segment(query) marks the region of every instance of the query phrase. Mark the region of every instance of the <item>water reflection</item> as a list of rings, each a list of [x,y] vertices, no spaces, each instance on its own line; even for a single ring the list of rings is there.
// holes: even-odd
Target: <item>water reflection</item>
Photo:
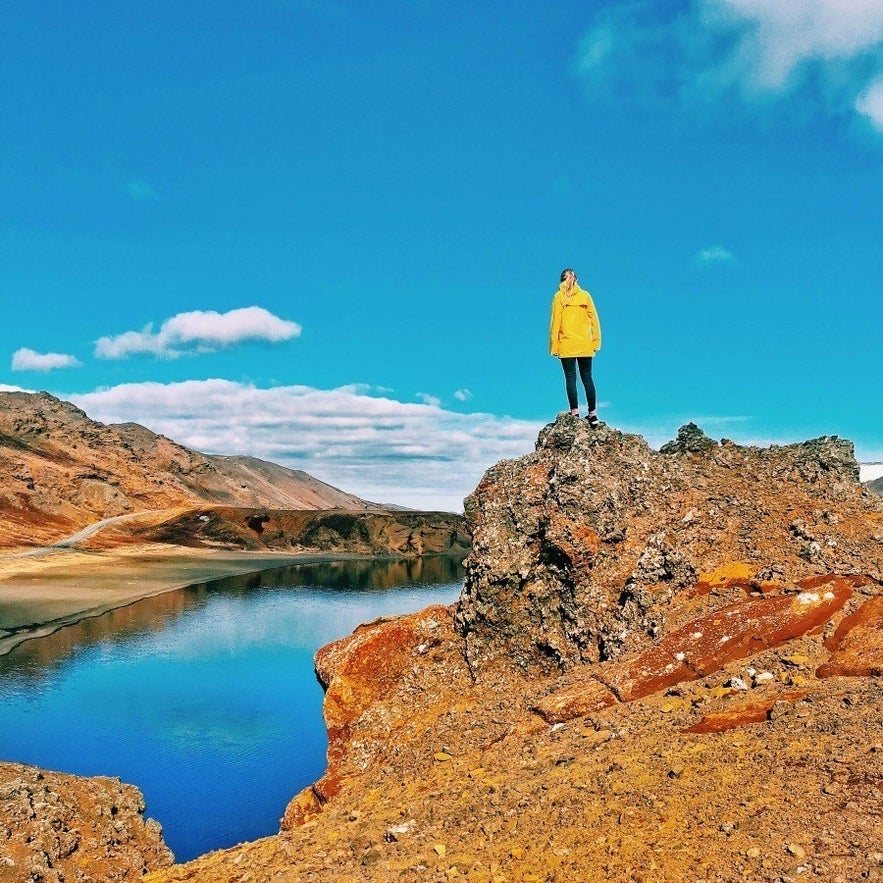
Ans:
[[[67,660],[85,648],[111,641],[123,641],[141,633],[163,630],[170,621],[205,603],[206,586],[196,590],[180,589],[145,599],[75,623],[44,637],[27,640],[0,658],[0,678],[8,684],[10,680],[22,682],[32,687],[53,676],[53,672]]]
[[[163,631],[169,623],[184,614],[202,607],[211,595],[243,596],[253,591],[308,587],[313,590],[346,591],[376,591],[401,587],[461,583],[464,575],[463,556],[440,556],[412,559],[349,559],[304,563],[216,579],[158,595],[67,626],[48,636],[26,641],[0,658],[0,676],[7,691],[15,681],[28,689],[36,689],[40,682],[52,677],[54,670],[85,648],[109,642],[123,642],[141,634]]]
[[[419,561],[352,560],[304,564],[219,580],[145,600],[24,643],[0,660],[0,758],[87,776],[112,775],[139,786],[145,795],[148,815],[162,822],[166,841],[180,860],[275,832],[288,799],[321,775],[325,767],[326,734],[321,715],[322,692],[313,673],[313,656],[318,647],[381,615],[413,612],[434,603],[452,604],[461,590],[463,570],[459,559],[430,558]]]

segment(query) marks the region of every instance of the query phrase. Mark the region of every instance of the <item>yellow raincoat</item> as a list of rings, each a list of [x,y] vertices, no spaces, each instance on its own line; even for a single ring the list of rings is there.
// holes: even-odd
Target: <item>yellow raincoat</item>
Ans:
[[[593,356],[601,347],[601,330],[598,315],[590,294],[576,285],[567,293],[562,283],[553,298],[552,305],[550,329],[550,354],[557,357]]]

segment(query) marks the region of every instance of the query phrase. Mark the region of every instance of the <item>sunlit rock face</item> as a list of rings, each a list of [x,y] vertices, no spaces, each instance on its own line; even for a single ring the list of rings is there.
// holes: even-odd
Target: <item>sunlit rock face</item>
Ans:
[[[456,616],[470,666],[476,674],[494,663],[551,672],[582,663],[604,662],[640,651],[710,606],[707,593],[714,589],[716,606],[727,591],[733,602],[751,593],[799,593],[801,581],[816,576],[861,574],[879,582],[883,573],[883,504],[861,485],[851,442],[834,437],[763,449],[713,441],[692,423],[680,429],[677,439],[656,452],[640,437],[605,428],[595,430],[565,414],[542,431],[534,454],[493,466],[466,502],[467,523],[474,538],[465,587]]]

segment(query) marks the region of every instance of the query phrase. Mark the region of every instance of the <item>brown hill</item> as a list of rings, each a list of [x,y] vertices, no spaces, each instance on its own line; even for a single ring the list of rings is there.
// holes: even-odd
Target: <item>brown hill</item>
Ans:
[[[865,486],[875,493],[879,495],[883,496],[883,475],[879,478],[865,483]]]
[[[641,439],[564,416],[541,433],[535,453],[491,468],[467,503],[467,523],[475,539],[459,604],[372,623],[318,652],[315,669],[326,690],[324,712],[329,734],[328,769],[321,779],[290,802],[280,834],[147,875],[145,881],[411,881],[463,879],[490,881],[777,881],[807,878],[839,881],[883,878],[880,826],[883,794],[883,501],[861,486],[851,444],[835,437],[765,450],[715,442],[690,425],[657,454]]]
[[[0,397],[0,546],[29,545],[51,542],[103,518],[143,511],[210,504],[281,509],[325,509],[364,510],[381,508],[324,483],[305,473],[249,457],[213,456],[194,451],[134,423],[105,425],[92,420],[81,410],[46,393],[1,392]]]

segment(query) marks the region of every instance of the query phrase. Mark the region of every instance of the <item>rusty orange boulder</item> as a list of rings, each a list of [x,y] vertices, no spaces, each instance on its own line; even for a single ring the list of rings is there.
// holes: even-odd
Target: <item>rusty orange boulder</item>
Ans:
[[[450,629],[451,612],[443,605],[435,605],[409,616],[383,618],[359,627],[354,633],[321,648],[314,657],[317,677],[325,689],[323,711],[328,733],[328,768],[320,780],[300,793],[289,803],[282,821],[282,830],[298,826],[319,813],[327,802],[339,793],[343,780],[342,766],[350,749],[353,729],[367,710],[394,692],[417,657],[426,653],[438,642],[443,625]]]
[[[773,648],[813,630],[829,621],[853,595],[854,580],[832,576],[823,581],[814,581],[815,589],[769,597],[757,597],[723,607],[680,627],[631,660],[609,662],[588,669],[590,679],[549,695],[535,705],[535,710],[551,724],[596,712],[615,701],[630,702],[664,690],[684,681],[706,676],[718,671],[734,660],[743,659]],[[853,618],[853,622],[865,622],[867,618]]]
[[[826,648],[832,651],[831,658],[817,670],[817,677],[846,676],[883,676],[883,596],[876,596],[865,602],[859,609],[844,619],[836,631],[826,643]]]

